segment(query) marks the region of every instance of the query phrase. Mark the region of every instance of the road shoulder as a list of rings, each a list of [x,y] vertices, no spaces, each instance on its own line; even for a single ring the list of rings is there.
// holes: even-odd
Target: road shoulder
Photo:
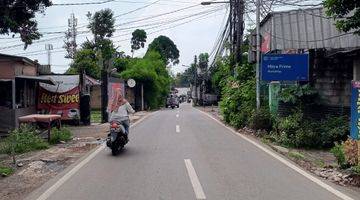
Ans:
[[[271,156],[282,163],[289,167],[293,170],[315,183],[320,186],[342,199],[348,199],[346,200],[357,199],[360,195],[360,191],[358,188],[350,187],[344,187],[333,183],[327,180],[321,179],[311,172],[303,168],[295,162],[287,157],[286,155],[282,154],[275,149],[270,145],[263,142],[258,138],[249,134],[245,134],[241,131],[235,129],[229,126],[222,121],[221,116],[219,116],[217,108],[209,108],[197,107],[196,109],[203,114],[209,118],[215,121],[224,127],[231,131],[231,133],[245,140]]]

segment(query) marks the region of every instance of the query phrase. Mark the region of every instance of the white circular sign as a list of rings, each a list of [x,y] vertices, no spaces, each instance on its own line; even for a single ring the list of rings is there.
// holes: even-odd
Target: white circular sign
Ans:
[[[136,83],[134,79],[128,79],[127,82],[128,86],[132,88],[135,87]]]

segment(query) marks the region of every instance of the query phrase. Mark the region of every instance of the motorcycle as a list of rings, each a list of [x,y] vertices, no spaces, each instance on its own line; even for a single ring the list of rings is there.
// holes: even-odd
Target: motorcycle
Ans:
[[[117,155],[124,147],[128,142],[128,136],[127,136],[125,128],[122,123],[117,121],[112,121],[114,122],[110,122],[110,132],[107,139],[106,144],[111,150],[112,151],[112,155]]]

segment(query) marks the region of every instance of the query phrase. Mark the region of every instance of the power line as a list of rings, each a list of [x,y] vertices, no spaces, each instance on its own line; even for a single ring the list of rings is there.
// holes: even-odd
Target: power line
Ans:
[[[107,0],[103,1],[95,2],[90,2],[74,3],[57,3],[51,5],[53,6],[74,6],[89,5],[95,5],[104,4],[116,1],[114,0]]]
[[[209,53],[209,57],[210,59],[217,48],[224,36],[229,22],[229,17],[226,12],[224,15],[224,17],[220,26],[220,28],[216,38],[217,38],[214,44],[213,49],[212,48],[210,55]],[[225,21],[227,22],[225,25]]]
[[[116,27],[133,23],[137,22],[146,21],[150,19],[156,18],[162,16],[164,16],[175,13],[192,8],[201,4],[197,4],[195,5],[194,5],[186,7],[168,12],[163,13],[136,20],[130,21],[120,24],[115,25],[115,27]],[[49,41],[58,39],[63,38],[65,38],[65,36],[57,36],[59,37],[55,37],[43,40],[38,40],[33,42],[33,44],[35,43],[39,43]],[[19,44],[2,47],[0,47],[0,50],[5,49],[9,49],[18,47],[22,47],[23,45],[23,43]],[[81,31],[83,32],[79,32],[79,34],[85,33],[89,33],[91,31]]]
[[[199,16],[201,17],[196,18],[180,23],[173,26],[168,27],[161,29],[148,33],[148,35],[154,34],[162,31],[172,29],[189,23],[202,20],[203,20],[204,18],[205,20],[208,15],[216,13],[217,12],[212,13],[209,13],[205,15]],[[114,43],[126,41],[130,40],[132,38],[128,38],[126,39],[115,41],[113,41]]]
[[[133,13],[146,8],[151,6],[161,1],[162,0],[159,0],[155,1],[146,5],[135,9],[128,12],[123,13],[119,15],[114,16],[114,18],[116,18],[129,14]]]
[[[165,20],[152,23],[143,24],[135,26],[130,27],[126,27],[117,29],[115,30],[126,30],[139,28],[150,27],[148,26],[152,27],[147,29],[151,29],[163,26],[169,24],[179,21],[180,21],[193,17],[209,13],[216,12],[220,10],[223,10],[222,6],[220,6],[213,9],[209,9],[205,11],[199,12],[199,13],[182,16],[180,16],[174,19],[170,20]],[[111,38],[115,38],[119,36],[114,36]]]
[[[219,8],[213,9],[212,9],[198,13],[186,16],[187,17],[182,17],[179,19],[167,21],[163,21],[159,23],[156,24],[160,24],[159,25],[151,27],[145,30],[147,30],[154,29],[160,27],[171,24],[175,22],[180,21],[197,16],[199,16],[203,17],[216,12],[220,11],[222,6],[217,7]],[[16,55],[27,55],[29,54],[36,53],[44,51],[45,50],[37,50],[39,51],[27,52],[26,52],[18,54]],[[121,36],[125,36],[129,34],[119,35],[111,38],[115,38]],[[59,47],[57,48],[53,48],[56,49],[60,49],[63,47]],[[131,28],[138,28],[136,27],[128,27]],[[144,26],[140,26],[138,27],[142,27]],[[152,24],[150,25],[155,25],[153,24]]]
[[[201,5],[202,4],[197,4],[195,5],[194,5],[182,8],[168,12],[163,13],[155,15],[150,16],[143,18],[127,22],[115,25],[115,27],[125,25],[136,22],[149,20],[150,19],[157,18],[162,16],[166,16],[167,15],[176,13],[182,11],[192,8],[196,7]]]

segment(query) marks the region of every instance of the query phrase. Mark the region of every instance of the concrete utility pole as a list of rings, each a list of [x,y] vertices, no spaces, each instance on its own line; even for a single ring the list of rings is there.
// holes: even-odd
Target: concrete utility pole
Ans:
[[[71,58],[73,59],[75,55],[77,46],[76,40],[77,32],[77,21],[78,21],[74,14],[73,12],[68,20],[68,30],[65,35],[67,40],[65,43],[65,47],[67,51],[66,59],[67,58]]]
[[[195,90],[195,99],[194,104],[197,105],[198,95],[197,83],[198,75],[198,71],[197,60],[197,56],[195,56],[194,59],[194,65],[195,67],[194,74]]]
[[[142,83],[141,85],[141,109],[143,112],[144,108],[144,88]]]
[[[233,0],[230,0],[229,2],[230,6],[229,11],[229,19],[230,19],[229,23],[230,29],[229,28],[230,32],[229,34],[230,34],[229,40],[230,44],[230,53],[231,58],[230,60],[232,66],[233,64],[234,58],[233,60],[234,52],[234,46],[233,48],[234,40],[233,35],[234,31],[233,30],[234,24],[233,9],[234,5],[233,4]]]
[[[260,38],[260,12],[261,0],[257,0],[256,7],[256,105],[258,110],[260,107],[260,41],[261,43]]]
[[[241,64],[242,60],[242,47],[243,41],[244,23],[244,17],[243,17],[245,9],[244,0],[236,0],[236,9],[235,7],[236,13],[236,44],[235,48],[236,48],[235,56],[235,60],[236,64]]]
[[[204,2],[200,3],[203,5],[207,5],[223,3],[228,3],[230,6],[229,18],[230,34],[229,40],[230,44],[231,66],[232,66],[231,72],[233,76],[235,71],[235,66],[241,64],[242,60],[242,50],[241,50],[243,42],[244,22],[245,5],[245,1],[243,0],[230,0],[228,1],[216,1]]]

